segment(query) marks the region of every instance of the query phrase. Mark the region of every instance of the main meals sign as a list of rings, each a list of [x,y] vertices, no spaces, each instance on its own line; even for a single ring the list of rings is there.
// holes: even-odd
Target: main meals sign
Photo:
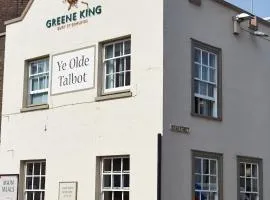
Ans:
[[[52,95],[69,92],[87,89],[93,88],[94,84],[94,71],[95,47],[88,47],[86,48],[76,50],[55,55],[52,56],[52,68],[51,75],[52,79],[51,86],[51,93]]]

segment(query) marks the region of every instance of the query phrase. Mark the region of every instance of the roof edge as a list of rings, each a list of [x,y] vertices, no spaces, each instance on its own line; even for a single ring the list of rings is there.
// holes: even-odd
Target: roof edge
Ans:
[[[21,16],[18,17],[10,20],[5,21],[5,23],[3,24],[8,25],[9,25],[23,20],[29,10],[31,6],[34,1],[35,0],[29,0],[29,1],[26,6],[24,10],[21,15]]]
[[[255,14],[250,13],[250,12],[239,7],[228,2],[224,0],[211,0],[222,5],[230,9],[240,13],[240,12],[244,12],[251,15],[253,15]],[[267,26],[270,27],[270,22],[265,20],[265,19],[262,18],[255,15],[256,16],[259,23],[260,22],[262,24]]]
[[[4,32],[0,33],[0,37],[4,37],[6,34],[7,33]]]

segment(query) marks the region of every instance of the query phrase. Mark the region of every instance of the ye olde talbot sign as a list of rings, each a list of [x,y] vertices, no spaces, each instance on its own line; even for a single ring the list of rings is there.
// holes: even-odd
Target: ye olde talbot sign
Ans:
[[[0,200],[17,200],[18,186],[18,175],[0,175]]]
[[[173,132],[176,132],[186,134],[190,134],[190,129],[191,128],[182,126],[174,125],[171,124],[170,126],[170,130]]]
[[[88,47],[86,48],[60,54],[54,55],[52,57],[52,72],[51,93],[52,95],[69,92],[87,89],[93,88],[94,84],[94,70],[95,48],[93,47]]]

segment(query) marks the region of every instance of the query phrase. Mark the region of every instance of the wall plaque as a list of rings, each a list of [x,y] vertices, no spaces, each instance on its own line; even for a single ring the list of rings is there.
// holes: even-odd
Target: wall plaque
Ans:
[[[86,48],[80,49],[55,55],[52,56],[51,85],[51,95],[57,94],[75,91],[93,88],[94,86],[95,51],[95,47],[88,47]]]
[[[76,200],[77,198],[77,182],[59,182],[59,196],[58,200]]]
[[[170,130],[173,132],[177,132],[186,134],[190,134],[190,129],[191,128],[182,126],[174,125],[171,124],[170,126]]]
[[[17,200],[18,188],[18,177],[20,177],[16,174],[12,175],[0,175],[0,200]]]

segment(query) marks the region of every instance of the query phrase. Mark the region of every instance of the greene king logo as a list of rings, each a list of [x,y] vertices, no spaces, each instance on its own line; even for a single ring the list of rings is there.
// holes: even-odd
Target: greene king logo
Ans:
[[[58,31],[59,30],[63,30],[63,29],[75,27],[75,26],[84,24],[88,23],[88,19],[94,16],[99,15],[102,13],[102,7],[101,5],[93,6],[89,5],[88,3],[84,1],[74,0],[64,0],[63,2],[68,5],[68,11],[70,11],[73,7],[78,9],[79,5],[85,5],[84,9],[75,12],[60,16],[49,19],[46,22],[46,27],[49,28],[56,27]]]
[[[88,3],[83,1],[80,1],[80,2],[77,0],[64,0],[64,4],[65,3],[69,4],[68,9],[69,10],[73,7],[78,8],[78,3],[85,4],[88,8]]]

